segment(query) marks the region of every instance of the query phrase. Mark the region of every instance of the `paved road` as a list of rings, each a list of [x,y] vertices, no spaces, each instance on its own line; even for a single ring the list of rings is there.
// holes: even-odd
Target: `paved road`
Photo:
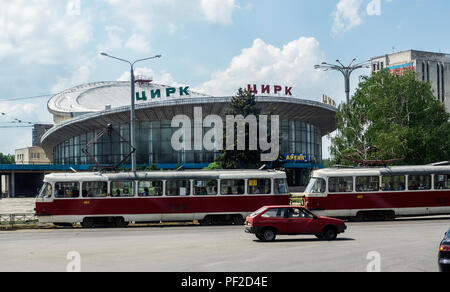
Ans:
[[[198,226],[84,230],[80,229],[64,230],[36,230],[8,232],[0,232],[0,271],[65,271],[68,264],[67,256],[68,252],[75,251],[81,255],[81,271],[162,271],[185,272],[236,272],[329,271],[348,271],[365,272],[371,260],[367,260],[368,252],[377,251],[381,257],[381,271],[438,271],[437,262],[437,250],[441,239],[450,226],[450,218],[429,220],[402,220],[394,222],[350,223],[348,231],[333,242],[319,241],[310,236],[280,237],[274,243],[263,243],[258,241],[251,235],[244,233],[242,227],[235,226],[219,227],[202,227]]]

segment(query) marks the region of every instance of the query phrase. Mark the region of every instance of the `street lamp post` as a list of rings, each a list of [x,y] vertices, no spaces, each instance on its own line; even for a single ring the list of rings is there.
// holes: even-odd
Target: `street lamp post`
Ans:
[[[369,66],[368,61],[363,62],[358,64],[353,64],[356,60],[357,59],[353,59],[351,63],[347,66],[344,65],[338,60],[335,61],[339,64],[329,64],[325,62],[323,62],[319,65],[315,65],[314,68],[317,69],[323,69],[324,71],[333,70],[341,72],[343,74],[345,81],[345,88],[347,104],[350,102],[350,77],[353,72],[354,71],[358,69],[365,68],[369,68]]]
[[[105,53],[101,53],[101,55],[115,59],[129,64],[131,68],[130,72],[131,78],[131,98],[130,121],[130,131],[131,145],[135,150],[136,148],[135,125],[135,86],[134,65],[137,63],[143,61],[163,57],[160,55],[158,55],[151,57],[137,60],[133,62],[112,56]],[[136,152],[134,151],[131,156],[132,164],[132,172],[135,173],[136,171]]]

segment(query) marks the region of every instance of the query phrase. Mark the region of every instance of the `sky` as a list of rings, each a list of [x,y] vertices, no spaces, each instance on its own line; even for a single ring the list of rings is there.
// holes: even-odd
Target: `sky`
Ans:
[[[320,101],[323,93],[340,103],[345,99],[344,82],[340,73],[315,70],[314,65],[325,61],[332,62],[338,59],[347,64],[354,58],[361,61],[384,54],[411,49],[450,53],[450,39],[447,34],[450,23],[450,2],[446,0],[253,0],[0,0],[0,152],[13,154],[15,149],[31,146],[31,128],[18,128],[34,123],[52,123],[52,118],[47,109],[48,96],[80,84],[99,81],[126,80],[129,76],[127,64],[101,56],[100,52],[131,60],[139,59],[159,54],[164,57],[137,64],[136,75],[152,75],[156,83],[171,85],[183,84],[190,86],[192,90],[211,95],[232,95],[248,84],[276,84],[293,87],[292,94],[299,98]],[[354,72],[352,79],[352,92],[357,86],[360,75],[369,75],[368,69]],[[329,142],[325,137],[324,158],[328,157]]]

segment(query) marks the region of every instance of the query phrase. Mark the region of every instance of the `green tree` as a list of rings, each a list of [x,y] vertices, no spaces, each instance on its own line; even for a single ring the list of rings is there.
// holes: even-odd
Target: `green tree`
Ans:
[[[13,155],[11,155],[0,153],[0,164],[15,164],[15,156]]]
[[[352,158],[359,160],[381,160],[385,161],[397,158],[402,158],[397,164],[421,165],[439,161],[450,160],[450,115],[446,112],[443,104],[434,95],[429,83],[420,81],[414,72],[408,71],[401,75],[391,74],[385,70],[364,78],[360,84],[351,102],[340,106],[336,115],[337,127],[337,135],[332,140],[331,153],[336,164],[355,164],[345,159]]]
[[[260,160],[260,152],[247,150],[242,151],[234,150],[226,150],[225,146],[224,149],[216,161],[222,169],[253,169],[258,167]],[[234,116],[241,115],[244,117],[251,115],[258,116],[261,111],[257,106],[255,95],[248,91],[240,88],[236,96],[233,97],[229,105],[229,109],[224,113],[227,115]],[[245,149],[249,149],[248,145],[249,137],[249,132],[248,125],[246,125],[245,134]],[[235,134],[234,149],[237,149],[237,136]],[[226,140],[226,129],[224,129],[224,143]]]
[[[219,165],[213,166],[225,169],[256,169],[267,163],[261,162],[261,154],[265,152],[258,150],[249,150],[249,137],[250,133],[248,124],[246,125],[245,132],[245,150],[241,151],[237,150],[237,136],[236,134],[237,130],[235,126],[235,130],[234,150],[224,150],[215,162]],[[261,113],[261,109],[257,104],[255,96],[251,91],[243,90],[242,88],[238,90],[237,95],[233,97],[230,103],[229,108],[226,112],[226,115],[235,116],[242,115],[244,118],[252,115],[258,118]],[[279,167],[281,159],[281,155],[278,160],[271,163],[267,164],[268,168]],[[269,106],[267,115],[270,117],[276,109],[272,106]],[[226,141],[226,130],[224,130],[224,141]],[[258,121],[258,136],[259,134],[259,119]],[[268,123],[270,126],[271,122],[269,117]],[[269,141],[271,140],[270,134],[268,137]]]

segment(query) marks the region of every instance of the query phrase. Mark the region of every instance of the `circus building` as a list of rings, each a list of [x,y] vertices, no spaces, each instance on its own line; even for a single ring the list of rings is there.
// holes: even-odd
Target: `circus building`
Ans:
[[[126,165],[131,163],[127,156],[130,152],[130,82],[113,81],[84,84],[66,90],[52,97],[48,103],[48,109],[53,116],[55,125],[42,136],[42,146],[54,164],[67,165],[92,165],[94,159],[99,163],[105,165],[114,165],[124,160]],[[181,166],[186,169],[201,169],[207,166],[219,156],[220,152],[216,150],[187,150],[175,151],[171,145],[171,136],[179,129],[171,127],[172,119],[179,114],[193,118],[195,108],[201,108],[203,116],[214,115],[224,117],[232,96],[212,96],[192,91],[188,86],[176,87],[157,84],[149,81],[143,82],[137,81],[136,86],[135,126],[137,166],[155,165],[164,169],[174,169]],[[288,170],[291,185],[296,186],[307,185],[311,170],[322,167],[322,137],[335,130],[335,122],[336,108],[329,104],[293,97],[291,87],[263,85],[248,85],[256,94],[257,104],[264,114],[270,107],[271,113],[280,117],[280,131],[281,151],[285,158],[285,166]],[[104,135],[95,139],[109,125],[117,135]],[[87,154],[82,149],[91,141]],[[211,129],[203,128],[204,133]]]

